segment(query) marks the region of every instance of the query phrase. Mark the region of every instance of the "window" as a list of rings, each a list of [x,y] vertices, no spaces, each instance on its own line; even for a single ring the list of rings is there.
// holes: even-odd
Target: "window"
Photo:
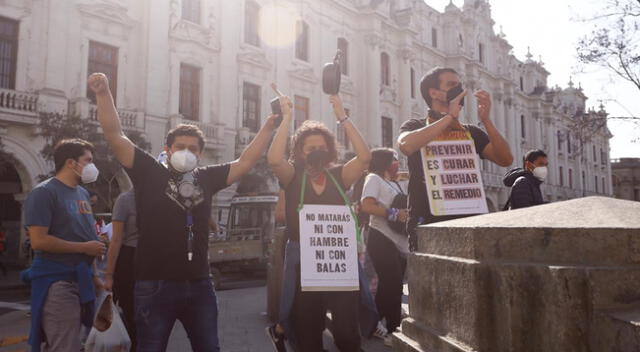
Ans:
[[[336,130],[337,139],[338,143],[343,146],[345,150],[346,150],[350,149],[349,142],[349,140],[346,134],[343,124],[337,124],[337,132]],[[348,117],[349,115],[350,117],[350,110],[346,108],[345,107],[345,111]]]
[[[389,56],[387,53],[383,52],[382,54],[381,52],[381,83],[386,86],[390,86],[390,67]]]
[[[597,163],[596,147],[595,145],[594,145],[592,146],[593,154],[593,159],[594,163]]]
[[[439,47],[438,46],[438,35],[437,30],[436,28],[432,28],[431,32],[432,42],[432,46],[435,48]]]
[[[607,163],[607,159],[606,155],[603,150],[604,149],[600,148],[600,155],[601,165],[606,165]]]
[[[338,40],[337,44],[338,48],[342,53],[341,59],[340,62],[341,73],[344,75],[348,75],[348,61],[349,48],[347,40],[343,38],[338,38]]]
[[[562,133],[561,131],[557,131],[557,136],[558,150],[561,151],[562,151],[563,147],[562,137]]]
[[[564,181],[563,168],[561,165],[559,168],[559,185],[562,186],[564,185]]]
[[[199,117],[200,80],[200,69],[196,67],[184,64],[181,64],[180,69],[180,86],[179,113],[186,119],[197,121]]]
[[[245,29],[245,43],[255,46],[260,46],[260,39],[258,31],[259,16],[260,8],[258,4],[253,1],[247,1],[245,4],[245,21],[244,25]]]
[[[582,186],[583,190],[586,190],[587,188],[585,173],[586,172],[582,171]]]
[[[201,7],[200,0],[182,0],[182,19],[187,20],[191,22],[200,24],[201,13]]]
[[[12,20],[0,16],[0,88],[15,89],[16,68],[17,62],[18,36],[19,22]]]
[[[101,72],[105,74],[109,81],[109,87],[112,93],[115,102],[116,101],[117,87],[118,55],[118,48],[104,44],[92,41],[90,41],[89,46],[88,69],[88,73]],[[87,91],[87,96],[95,105],[96,101],[95,95],[92,90],[88,88]]]
[[[640,189],[634,189],[634,200],[639,201],[640,201]]]
[[[523,91],[524,91],[524,81],[523,77],[520,77],[519,79],[520,83],[519,81],[520,85],[520,90]]]
[[[249,128],[251,132],[257,132],[260,127],[261,86],[250,83],[244,82],[243,87],[243,127]]]
[[[410,68],[410,90],[411,98],[414,99],[415,99],[416,95],[415,97],[415,70],[412,68]]]
[[[303,122],[309,119],[310,102],[308,98],[296,95],[294,98],[294,130],[301,126]]]
[[[309,46],[309,27],[307,23],[303,21],[296,21],[296,44],[295,48],[296,58],[300,60],[307,61],[309,60],[308,50]]]
[[[478,49],[478,58],[480,63],[484,63],[485,62],[484,49],[484,44],[480,43],[479,42]]]
[[[602,193],[606,193],[605,181],[605,177],[602,177],[601,182],[602,180]]]
[[[393,123],[391,118],[383,116],[381,120],[382,120],[382,146],[385,147],[389,148],[393,148]]]
[[[598,177],[596,176],[594,176],[595,180],[595,184],[594,182],[595,188],[595,192],[597,193],[599,192],[598,187]]]
[[[569,188],[573,189],[573,171],[574,170],[570,169],[568,171],[568,176]]]
[[[525,116],[523,115],[522,114],[520,118],[521,122],[521,138],[526,138],[526,129]]]
[[[567,153],[571,154],[572,150],[571,135],[569,131],[567,134]]]

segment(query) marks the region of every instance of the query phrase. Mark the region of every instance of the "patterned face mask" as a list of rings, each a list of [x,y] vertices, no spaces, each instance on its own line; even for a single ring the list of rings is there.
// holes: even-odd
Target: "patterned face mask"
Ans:
[[[193,171],[180,174],[171,173],[165,193],[169,198],[175,202],[186,211],[189,211],[204,201],[204,193],[202,188],[197,181]]]

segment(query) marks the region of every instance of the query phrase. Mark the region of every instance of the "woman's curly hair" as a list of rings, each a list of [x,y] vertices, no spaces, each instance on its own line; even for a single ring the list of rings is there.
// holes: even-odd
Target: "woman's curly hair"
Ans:
[[[335,136],[322,122],[313,120],[306,120],[294,133],[291,139],[290,146],[290,155],[289,162],[295,166],[300,166],[304,164],[303,153],[302,149],[306,138],[313,135],[320,135],[324,137],[328,149],[330,162],[335,164],[338,155],[336,145]]]

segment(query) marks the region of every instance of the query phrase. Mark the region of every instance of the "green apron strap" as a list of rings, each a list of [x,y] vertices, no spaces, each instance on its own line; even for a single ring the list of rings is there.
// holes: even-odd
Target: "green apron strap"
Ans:
[[[348,207],[351,213],[356,225],[356,233],[358,242],[362,242],[362,239],[360,225],[357,217],[349,199],[348,198],[340,185],[335,178],[329,171],[325,169],[325,172],[330,178],[338,190],[344,201],[346,206]],[[300,195],[299,203],[297,209],[298,213],[303,209],[304,203],[306,184],[307,175],[306,170],[303,174]]]
[[[351,202],[340,185],[335,178],[329,171],[325,169],[325,171],[329,176],[337,188],[345,203],[345,204],[349,209],[355,222],[356,226],[357,241],[361,243],[362,243],[361,231],[360,226],[357,215],[356,215],[354,210],[353,209]]]
[[[301,186],[300,197],[298,206],[297,210],[299,213],[302,209],[304,205],[304,201],[306,185],[306,181],[307,175],[305,170],[303,173],[303,174]]]

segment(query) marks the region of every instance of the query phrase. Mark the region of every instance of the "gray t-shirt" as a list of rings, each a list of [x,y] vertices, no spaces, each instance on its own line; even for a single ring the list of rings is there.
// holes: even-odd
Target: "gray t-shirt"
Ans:
[[[36,186],[29,194],[26,200],[24,209],[26,226],[39,226],[48,228],[48,234],[67,241],[76,242],[84,242],[98,240],[95,223],[95,219],[92,213],[88,192],[82,186],[70,187],[55,178],[51,178]],[[83,254],[71,253],[53,253],[42,251],[36,251],[36,255],[48,260],[56,261],[70,265],[76,265],[83,261],[90,265],[94,258]]]
[[[136,248],[138,240],[138,231],[136,221],[136,212],[135,193],[133,189],[121,194],[117,199],[113,208],[112,221],[125,222],[125,231],[122,245]]]

